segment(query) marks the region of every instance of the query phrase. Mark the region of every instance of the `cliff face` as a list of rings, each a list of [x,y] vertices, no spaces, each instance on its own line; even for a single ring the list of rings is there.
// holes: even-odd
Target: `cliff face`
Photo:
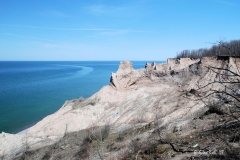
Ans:
[[[140,69],[141,70],[134,70],[131,62],[127,61],[123,62],[120,62],[119,68],[117,72],[112,74],[111,78],[110,83],[111,86],[118,90],[123,90],[127,89],[131,86],[133,85],[143,77],[145,76],[144,71]]]
[[[237,72],[237,67],[235,61],[239,62],[239,59],[233,58],[227,59],[220,59],[216,57],[192,60],[188,58],[178,59],[168,59],[167,63],[163,64],[146,64],[144,69],[134,70],[131,62],[121,62],[118,71],[112,74],[109,86],[105,86],[98,92],[86,100],[79,99],[68,101],[64,104],[60,110],[53,114],[48,116],[34,126],[28,129],[26,133],[21,135],[12,135],[4,133],[0,134],[0,153],[4,154],[7,158],[13,157],[26,150],[26,145],[28,146],[27,150],[34,150],[38,148],[56,143],[62,138],[71,133],[97,126],[101,126],[108,125],[112,126],[111,133],[116,133],[120,131],[124,131],[125,127],[134,129],[145,125],[154,123],[155,127],[141,134],[141,143],[145,143],[149,138],[155,134],[159,134],[164,139],[168,139],[169,135],[178,139],[193,135],[195,133],[213,128],[213,126],[218,124],[219,115],[215,114],[202,119],[198,119],[210,109],[201,101],[196,101],[191,98],[193,94],[192,91],[196,90],[198,86],[203,86],[216,78],[216,73],[210,71],[205,66],[210,66],[228,68]],[[114,149],[109,152],[113,155],[120,154]],[[221,85],[214,85],[216,89],[221,87]],[[106,159],[112,158],[108,155],[104,155]],[[119,147],[120,150],[124,150],[124,148]],[[131,138],[136,138],[137,134]],[[41,156],[37,158],[35,159],[41,159]]]

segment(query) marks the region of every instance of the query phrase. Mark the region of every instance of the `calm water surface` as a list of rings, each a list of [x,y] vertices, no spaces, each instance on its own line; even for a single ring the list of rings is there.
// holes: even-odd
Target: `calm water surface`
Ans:
[[[33,125],[44,117],[57,111],[63,104],[67,100],[82,97],[87,98],[96,92],[104,86],[109,84],[111,73],[117,71],[119,65],[119,61],[91,61],[69,62],[39,62],[35,61],[31,62],[15,61],[2,61],[0,64],[0,132],[2,131],[10,133],[16,133]],[[133,65],[135,69],[144,68],[146,61],[134,61]]]

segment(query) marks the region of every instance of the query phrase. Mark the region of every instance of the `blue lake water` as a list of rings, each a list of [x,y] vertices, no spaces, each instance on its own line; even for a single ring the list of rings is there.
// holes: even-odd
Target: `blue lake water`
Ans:
[[[63,104],[67,100],[73,99],[81,97],[87,98],[99,90],[105,85],[109,84],[111,73],[117,71],[120,61],[90,61],[68,62],[59,62],[55,61],[47,62],[43,61],[39,62],[35,61],[2,61],[0,64],[0,132],[2,131],[10,133],[16,133],[33,125],[48,115],[53,113],[59,109]],[[133,65],[135,69],[144,68],[146,61],[134,61]]]

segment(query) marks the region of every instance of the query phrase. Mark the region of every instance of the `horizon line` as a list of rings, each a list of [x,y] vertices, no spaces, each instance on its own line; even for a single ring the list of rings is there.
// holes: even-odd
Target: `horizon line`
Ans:
[[[107,62],[108,61],[114,61],[118,62],[123,61],[131,61],[129,62],[134,61],[143,61],[141,62],[146,61],[156,61],[154,62],[167,61],[165,60],[0,60],[0,62],[58,62],[56,61],[61,62],[82,62],[87,61],[85,62],[90,61],[97,61],[95,62],[103,61]]]

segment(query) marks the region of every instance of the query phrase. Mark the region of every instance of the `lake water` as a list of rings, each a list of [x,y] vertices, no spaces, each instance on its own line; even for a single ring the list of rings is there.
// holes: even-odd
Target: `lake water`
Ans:
[[[59,109],[64,103],[67,100],[73,99],[81,97],[87,98],[99,90],[105,85],[109,84],[111,73],[117,71],[120,61],[90,61],[68,62],[61,62],[53,61],[49,62],[41,61],[42,62],[34,61],[2,61],[0,64],[0,132],[3,131],[9,133],[16,133],[33,125],[48,115],[53,113]],[[146,61],[134,61],[133,64],[134,69],[144,68]]]

